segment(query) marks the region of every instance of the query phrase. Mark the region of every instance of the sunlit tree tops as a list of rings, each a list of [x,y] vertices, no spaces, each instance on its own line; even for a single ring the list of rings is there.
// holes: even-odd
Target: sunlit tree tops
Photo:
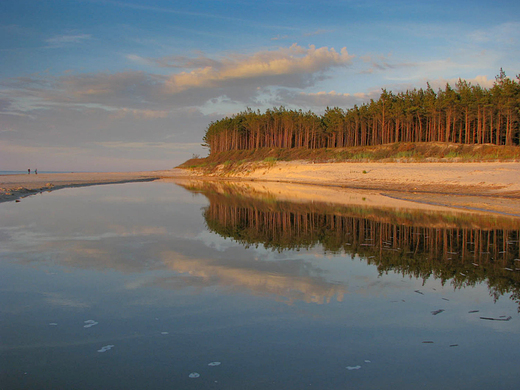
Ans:
[[[453,88],[448,82],[444,88],[435,91],[428,83],[426,89],[415,89],[395,94],[383,88],[379,99],[348,109],[328,107],[323,115],[319,116],[309,111],[291,110],[284,107],[269,109],[263,113],[249,109],[232,116],[210,123],[203,139],[211,154],[230,150],[267,148],[338,148],[354,146],[375,145],[397,142],[447,142],[473,144],[519,145],[520,99],[520,75],[513,81],[501,69],[492,88],[487,89],[460,79]]]

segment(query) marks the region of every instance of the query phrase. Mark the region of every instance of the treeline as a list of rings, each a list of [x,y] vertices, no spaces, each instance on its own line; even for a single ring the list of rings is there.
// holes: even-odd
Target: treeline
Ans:
[[[464,144],[520,145],[520,75],[513,81],[501,70],[492,88],[488,89],[459,79],[454,89],[448,84],[437,92],[428,84],[426,89],[416,89],[396,94],[383,89],[379,99],[350,109],[328,108],[322,116],[300,110],[289,110],[283,107],[270,109],[263,113],[249,109],[235,115],[210,123],[203,139],[211,154],[232,150],[268,148],[306,148],[310,149],[376,145],[398,142],[448,142]]]

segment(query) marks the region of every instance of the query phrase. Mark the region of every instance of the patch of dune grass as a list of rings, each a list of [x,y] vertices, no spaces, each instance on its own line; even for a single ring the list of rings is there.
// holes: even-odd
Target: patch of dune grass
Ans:
[[[224,172],[240,171],[241,167],[249,164],[248,171],[252,162],[257,166],[272,166],[281,161],[303,160],[317,163],[324,162],[353,162],[366,161],[391,162],[395,161],[406,162],[461,162],[520,161],[520,146],[498,146],[489,144],[479,145],[471,145],[435,142],[431,143],[423,143],[397,143],[374,146],[362,146],[346,148],[298,149],[264,148],[253,150],[234,150],[211,155],[205,158],[193,158],[178,166],[180,168],[201,170],[205,173],[211,173],[217,170]]]

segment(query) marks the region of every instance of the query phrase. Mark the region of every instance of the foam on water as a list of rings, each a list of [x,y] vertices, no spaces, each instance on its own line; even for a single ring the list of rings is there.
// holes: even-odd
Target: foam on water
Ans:
[[[113,345],[105,345],[107,346],[103,346],[101,349],[97,350],[97,352],[102,353],[103,353],[113,348],[115,346]]]

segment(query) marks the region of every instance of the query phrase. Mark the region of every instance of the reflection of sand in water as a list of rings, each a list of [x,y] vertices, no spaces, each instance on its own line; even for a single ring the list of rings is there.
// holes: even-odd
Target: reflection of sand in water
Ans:
[[[223,181],[179,179],[174,182],[193,192],[201,192],[211,200],[216,195],[215,202],[229,204],[230,200],[239,207],[259,207],[263,209],[277,207],[283,209],[282,204],[291,205],[304,205],[308,208],[315,208],[317,212],[340,214],[358,209],[360,216],[378,215],[380,220],[382,215],[396,222],[396,218],[402,221],[405,214],[408,223],[442,227],[454,226],[462,221],[468,226],[489,228],[490,224],[512,226],[516,230],[520,225],[519,215],[500,215],[507,204],[514,205],[520,202],[512,199],[443,195],[419,194],[392,192],[381,193],[377,191],[297,184],[263,182]]]
[[[262,167],[250,172],[236,172],[225,178],[216,178],[224,183],[228,180],[242,181],[257,191],[270,191],[279,197],[297,200],[321,201],[340,204],[358,204],[363,197],[363,204],[393,207],[405,207],[417,209],[436,209],[441,206],[481,210],[489,212],[508,214],[520,217],[520,174],[520,163],[515,162],[473,163],[378,163],[374,162],[352,163],[334,163],[312,164],[300,161],[278,162],[273,166]],[[185,182],[191,177],[173,179]],[[390,199],[383,194],[390,194]],[[192,176],[193,181],[198,179]]]
[[[319,277],[286,275],[250,268],[244,268],[223,264],[221,260],[189,258],[173,251],[166,251],[161,254],[163,262],[168,268],[180,273],[186,273],[197,278],[194,284],[210,285],[215,284],[235,288],[245,288],[254,294],[263,296],[271,294],[287,299],[289,303],[299,300],[321,304],[330,302],[334,295],[340,303],[343,299],[344,295],[347,291],[346,287],[330,283]],[[161,285],[168,284],[169,279],[163,279]]]
[[[395,198],[387,196],[376,190],[350,189],[343,188],[289,183],[263,182],[249,181],[236,181],[228,180],[224,181],[210,180],[184,179],[172,180],[178,184],[188,188],[209,188],[223,194],[228,193],[230,189],[239,190],[249,197],[267,200],[286,201],[297,203],[319,202],[324,203],[331,203],[340,205],[403,208],[422,210],[450,211],[451,209],[446,207],[429,205]]]

